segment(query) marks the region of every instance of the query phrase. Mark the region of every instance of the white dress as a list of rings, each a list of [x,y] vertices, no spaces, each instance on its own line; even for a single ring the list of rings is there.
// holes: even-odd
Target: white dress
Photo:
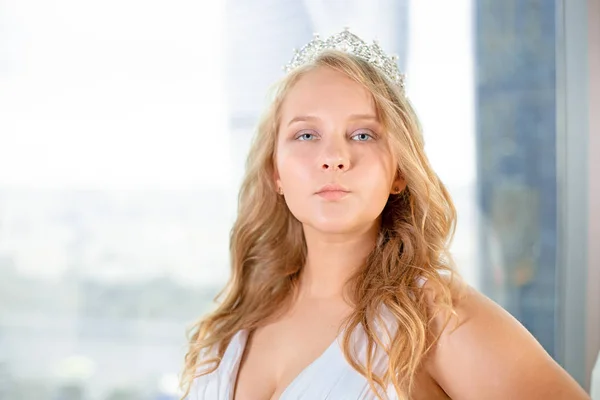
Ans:
[[[344,357],[341,345],[342,335],[339,335],[323,353],[303,370],[299,374],[287,387],[281,395],[280,400],[295,400],[299,399],[320,400],[369,400],[377,398],[370,388],[367,380],[350,366]],[[196,378],[192,386],[188,400],[232,400],[234,388],[242,355],[248,338],[247,330],[241,330],[234,335],[225,352],[219,367],[210,374]],[[364,360],[366,352],[366,340],[361,326],[352,333],[351,341],[355,346],[355,350],[360,360]],[[394,324],[387,309],[382,309],[382,317],[386,325],[384,330],[376,324],[377,333],[384,343],[389,343]],[[375,372],[382,373],[387,364],[387,355],[380,349],[375,355],[373,364]],[[391,400],[398,399],[391,386],[387,391],[387,397]]]

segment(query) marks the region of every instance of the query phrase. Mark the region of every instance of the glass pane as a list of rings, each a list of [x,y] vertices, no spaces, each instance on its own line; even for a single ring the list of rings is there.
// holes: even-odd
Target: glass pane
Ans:
[[[129,0],[104,2],[9,0],[0,2],[0,222],[0,399],[38,400],[95,399],[175,399],[184,352],[186,327],[206,310],[228,273],[228,236],[235,209],[235,199],[223,84],[224,3],[189,1],[172,3]]]
[[[482,279],[481,286],[484,291],[499,302],[525,325],[553,356],[555,351],[557,210],[556,141],[556,71],[555,49],[556,35],[554,2],[517,1],[499,2],[487,0],[478,2],[476,9],[477,99],[477,118],[478,204],[482,212],[481,225],[483,229],[480,245]]]
[[[306,43],[315,31],[327,36],[347,25],[364,39],[377,38],[386,52],[398,54],[400,67],[407,73],[408,93],[423,123],[429,158],[453,195],[460,215],[453,251],[464,277],[520,319],[552,355],[554,350],[556,246],[555,43],[554,2],[525,1],[459,0],[449,2],[408,0],[283,2],[270,0],[162,3],[133,0],[101,2],[6,0],[0,3],[0,156],[0,399],[174,399],[185,346],[185,328],[206,310],[228,275],[228,234],[235,215],[236,196],[250,140],[268,88],[292,56],[292,49]]]

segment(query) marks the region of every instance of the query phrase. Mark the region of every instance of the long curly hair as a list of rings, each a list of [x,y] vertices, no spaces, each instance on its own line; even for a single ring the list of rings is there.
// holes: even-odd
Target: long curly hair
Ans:
[[[430,323],[440,312],[444,312],[446,324],[455,313],[453,309],[455,269],[449,250],[455,227],[456,211],[448,191],[433,170],[424,151],[424,143],[420,125],[412,107],[402,90],[368,62],[343,52],[327,51],[311,63],[292,71],[275,85],[270,105],[261,119],[247,160],[245,177],[239,193],[238,214],[230,236],[231,274],[227,284],[217,297],[218,305],[215,310],[197,322],[189,332],[189,344],[181,380],[181,387],[186,398],[195,377],[215,371],[233,336],[242,329],[252,330],[277,312],[297,288],[300,274],[306,261],[307,251],[302,225],[291,213],[282,197],[278,195],[274,179],[276,146],[282,102],[298,80],[310,70],[323,67],[333,68],[364,86],[372,94],[378,117],[384,128],[390,148],[397,161],[397,172],[407,181],[403,194],[390,196],[382,212],[378,238],[366,262],[349,280],[354,301],[353,313],[346,319],[342,350],[349,364],[365,377],[379,398],[381,390],[392,385],[399,399],[408,398],[415,384],[415,377],[427,354],[439,336],[431,334]],[[388,346],[384,345],[374,326],[381,320],[380,310],[382,305],[387,307],[398,326]],[[351,334],[360,325],[365,331],[367,343],[367,359],[365,363],[360,362],[351,351]],[[386,373],[378,374],[373,371],[373,361],[369,355],[377,346],[388,355]],[[432,298],[418,282],[425,278]]]

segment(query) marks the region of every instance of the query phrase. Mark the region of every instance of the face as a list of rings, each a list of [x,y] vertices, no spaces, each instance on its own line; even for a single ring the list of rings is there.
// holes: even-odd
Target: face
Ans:
[[[377,117],[372,97],[366,89],[343,74],[332,69],[322,67],[305,74],[288,93],[282,105],[276,152],[276,183],[283,191],[286,203],[294,216],[304,225],[325,233],[347,233],[368,229],[376,223],[391,193],[404,187],[404,182],[396,177],[396,163],[389,150],[381,124]]]

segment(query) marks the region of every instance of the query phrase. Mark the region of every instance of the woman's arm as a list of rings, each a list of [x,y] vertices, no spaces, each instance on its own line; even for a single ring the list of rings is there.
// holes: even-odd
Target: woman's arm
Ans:
[[[562,399],[574,400],[590,398],[574,379],[555,362],[531,334],[514,318],[498,305],[468,286],[463,297],[457,301],[455,308],[458,318],[458,325],[453,318],[443,332],[429,359],[428,366],[429,373],[453,400],[507,400],[533,399],[554,400]],[[432,327],[435,333],[439,332],[445,319],[441,312],[433,322]]]

